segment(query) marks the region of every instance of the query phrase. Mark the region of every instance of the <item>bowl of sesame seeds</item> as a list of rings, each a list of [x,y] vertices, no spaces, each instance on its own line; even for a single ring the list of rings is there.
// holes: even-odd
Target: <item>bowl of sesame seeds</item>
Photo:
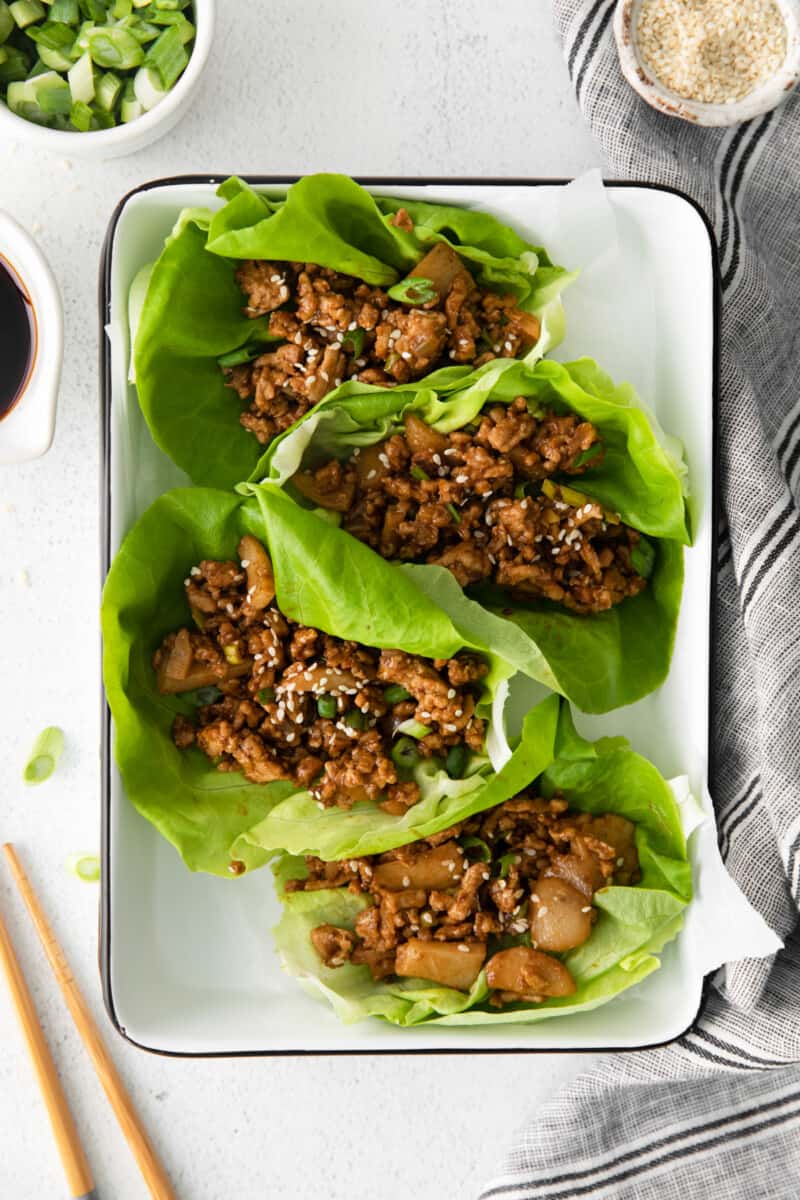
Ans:
[[[619,0],[615,13],[614,28],[623,75],[644,100],[665,114],[706,126],[735,125],[771,110],[787,97],[800,79],[800,0]]]

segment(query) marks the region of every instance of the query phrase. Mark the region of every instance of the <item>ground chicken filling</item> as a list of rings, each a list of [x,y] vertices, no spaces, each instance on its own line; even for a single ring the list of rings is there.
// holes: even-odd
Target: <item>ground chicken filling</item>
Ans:
[[[241,561],[204,561],[192,568],[184,586],[196,629],[183,628],[167,636],[152,660],[163,695],[200,691],[196,720],[177,715],[171,733],[181,750],[196,744],[222,771],[238,771],[255,784],[287,779],[310,791],[320,805],[348,808],[359,800],[378,800],[380,808],[399,816],[420,799],[420,788],[411,775],[420,759],[438,759],[453,778],[463,774],[472,752],[482,752],[486,723],[474,714],[487,664],[478,656],[466,652],[445,660],[432,660],[393,649],[379,650],[340,639],[287,619],[274,603],[275,587],[270,559],[258,539],[246,535],[237,547]]]
[[[570,995],[577,989],[573,977],[558,955],[578,947],[589,938],[598,913],[593,904],[594,892],[610,884],[633,885],[640,877],[634,825],[622,816],[569,811],[564,798],[544,799],[523,794],[439,834],[382,855],[327,863],[307,856],[308,878],[286,883],[287,892],[343,887],[372,901],[356,918],[353,929],[323,924],[311,930],[311,942],[326,967],[338,967],[348,963],[368,965],[375,979],[411,976],[468,992],[484,966],[493,1006],[522,1001],[537,1003],[549,997]]]
[[[536,316],[518,309],[514,295],[502,295],[479,287],[457,254],[444,243],[436,243],[407,278],[388,292],[351,276],[309,263],[245,261],[235,275],[248,301],[243,313],[254,319],[269,316],[269,333],[283,343],[251,361],[226,366],[227,355],[221,360],[227,383],[249,406],[239,420],[264,446],[348,378],[388,387],[422,377],[441,366],[457,364],[476,367],[496,357],[522,357],[539,339],[540,323]]]
[[[462,586],[490,582],[516,596],[547,599],[582,614],[604,611],[646,588],[645,568],[648,548],[638,533],[584,494],[551,479],[553,475],[577,476],[602,461],[603,447],[595,426],[573,414],[531,413],[523,396],[509,404],[487,406],[473,426],[448,434],[439,433],[413,414],[407,415],[404,432],[366,449],[356,449],[348,462],[333,460],[314,471],[295,474],[291,483],[314,504],[343,513],[343,527],[386,558],[441,564],[451,571]]]

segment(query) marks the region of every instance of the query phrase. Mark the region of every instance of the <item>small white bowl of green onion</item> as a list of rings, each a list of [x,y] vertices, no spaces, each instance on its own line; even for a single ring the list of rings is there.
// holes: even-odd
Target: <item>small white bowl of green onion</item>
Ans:
[[[213,35],[215,0],[0,0],[0,141],[24,141],[66,156],[105,158],[131,153],[156,140],[174,126],[183,114],[201,78]]]

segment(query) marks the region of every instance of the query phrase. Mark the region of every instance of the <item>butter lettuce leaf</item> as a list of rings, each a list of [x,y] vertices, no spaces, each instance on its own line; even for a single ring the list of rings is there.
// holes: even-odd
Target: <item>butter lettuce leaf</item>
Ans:
[[[161,696],[156,689],[151,659],[165,634],[191,620],[182,585],[190,567],[204,558],[230,559],[245,532],[260,538],[268,547],[274,567],[278,605],[288,617],[341,637],[436,658],[448,658],[464,647],[481,651],[490,665],[477,710],[491,725],[502,785],[486,757],[476,755],[468,764],[465,780],[456,784],[441,771],[426,779],[420,819],[427,829],[452,811],[494,802],[517,787],[518,773],[542,771],[552,758],[558,701],[552,696],[529,718],[528,733],[512,751],[501,730],[504,686],[516,667],[505,655],[502,641],[491,646],[474,612],[463,618],[463,630],[413,580],[334,527],[299,509],[278,487],[253,487],[248,497],[209,489],[176,489],[159,498],[131,529],[114,560],[105,585],[102,610],[104,682],[114,722],[116,757],[128,799],[176,848],[189,868],[230,878],[233,858],[252,870],[265,864],[279,847],[264,833],[265,818],[285,800],[292,800],[297,845],[312,848],[322,814],[314,804],[311,823],[302,816],[309,797],[292,783],[251,784],[238,775],[218,772],[197,748],[179,752],[169,734],[176,713],[192,716],[196,702],[188,696]],[[362,806],[352,816],[359,829],[359,844],[399,844],[420,835],[372,805]],[[327,842],[348,842],[347,812],[334,811],[325,825]]]
[[[588,942],[562,957],[578,986],[573,996],[549,999],[539,1004],[517,1003],[498,1011],[488,1004],[489,991],[483,971],[468,994],[418,980],[374,982],[367,966],[325,967],[312,947],[309,933],[318,924],[329,923],[351,928],[369,899],[341,889],[286,893],[285,881],[306,876],[304,859],[286,854],[273,865],[278,893],[285,909],[273,936],[285,970],[297,977],[305,989],[329,1002],[344,1022],[356,1022],[372,1015],[404,1027],[425,1022],[450,1025],[530,1023],[596,1008],[641,981],[660,967],[659,952],[678,934],[693,890],[678,806],[671,788],[650,762],[635,753],[623,738],[589,742],[577,735],[567,706],[563,707],[559,721],[555,759],[538,780],[538,790],[545,796],[558,789],[575,809],[596,812],[615,812],[637,823],[636,839],[642,870],[641,882],[631,887],[609,886],[594,894],[599,917]]]
[[[307,503],[291,486],[291,478],[298,469],[312,469],[334,458],[347,459],[355,448],[374,444],[403,428],[406,414],[413,411],[444,434],[471,424],[487,402],[506,403],[524,395],[532,411],[545,408],[561,413],[574,413],[596,425],[602,438],[605,456],[581,475],[563,481],[621,515],[622,520],[645,535],[652,548],[652,567],[646,590],[610,610],[586,617],[544,600],[518,600],[502,590],[485,585],[468,589],[468,595],[499,619],[514,624],[530,643],[526,661],[520,644],[515,655],[517,668],[567,697],[586,712],[604,712],[633,702],[660,686],[669,670],[683,585],[683,546],[691,543],[685,495],[687,473],[680,444],[663,431],[629,385],[616,386],[593,360],[584,359],[564,365],[546,359],[535,364],[492,361],[465,377],[448,368],[412,384],[384,390],[349,381],[271,445],[258,464],[253,476],[284,488],[301,507]],[[442,568],[431,566],[402,567],[452,616],[461,590],[445,582]]]
[[[377,198],[344,175],[324,174],[302,178],[282,195],[266,196],[233,177],[218,189],[225,204],[219,211],[191,209],[182,214],[151,272],[134,342],[133,368],[140,405],[155,441],[196,484],[226,488],[252,476],[261,452],[257,439],[238,424],[243,402],[224,383],[217,357],[255,343],[269,346],[268,319],[250,320],[242,314],[244,298],[233,275],[237,260],[254,258],[313,262],[360,278],[371,284],[388,287],[406,274],[434,242],[445,241],[458,251],[481,284],[516,295],[519,306],[540,316],[543,332],[528,358],[540,357],[564,336],[560,293],[574,276],[551,262],[544,249],[527,242],[491,215],[450,206]],[[415,224],[411,233],[395,227],[390,219],[402,204]],[[469,367],[449,368],[457,377],[469,374]]]

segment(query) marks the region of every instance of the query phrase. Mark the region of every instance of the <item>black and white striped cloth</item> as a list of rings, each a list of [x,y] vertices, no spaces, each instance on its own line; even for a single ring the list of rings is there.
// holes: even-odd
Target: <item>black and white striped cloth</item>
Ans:
[[[720,429],[723,514],[720,534],[716,661],[716,800],[723,857],[742,891],[787,945],[776,959],[734,962],[717,975],[701,1019],[690,1033],[663,1049],[612,1057],[568,1087],[521,1130],[500,1173],[483,1191],[481,1200],[606,1200],[798,1200],[800,1190],[800,552],[800,94],[770,114],[731,129],[700,129],[657,113],[640,100],[620,74],[611,25],[616,0],[554,0],[556,17],[578,101],[606,156],[608,177],[662,182],[692,194],[711,218],[718,238],[724,294]]]

